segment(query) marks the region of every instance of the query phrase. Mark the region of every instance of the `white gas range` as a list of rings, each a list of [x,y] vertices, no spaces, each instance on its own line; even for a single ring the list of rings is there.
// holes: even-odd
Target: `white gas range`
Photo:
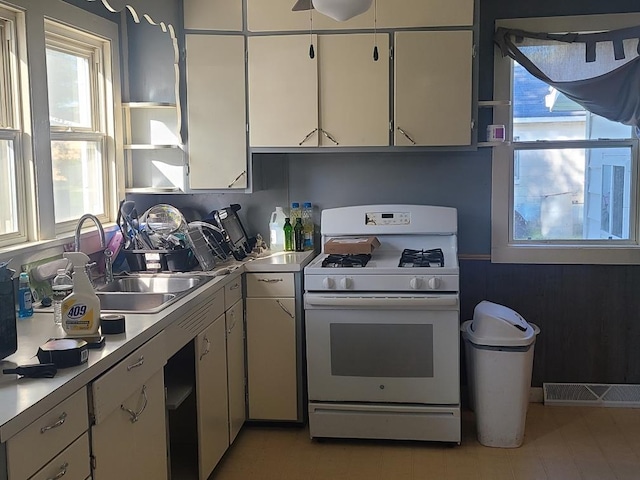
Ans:
[[[376,237],[381,244],[369,255],[336,255],[323,252],[305,268],[305,310],[310,437],[334,437],[400,439],[460,442],[459,343],[459,270],[457,258],[457,211],[453,208],[418,205],[370,205],[323,210],[321,222],[322,244],[331,239],[349,242],[352,237]]]

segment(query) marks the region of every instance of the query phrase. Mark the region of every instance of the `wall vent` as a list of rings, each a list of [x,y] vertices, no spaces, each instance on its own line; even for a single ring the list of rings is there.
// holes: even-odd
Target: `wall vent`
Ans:
[[[543,383],[544,405],[589,406],[616,407],[625,407],[640,408],[640,385],[624,384],[589,384],[567,383]]]

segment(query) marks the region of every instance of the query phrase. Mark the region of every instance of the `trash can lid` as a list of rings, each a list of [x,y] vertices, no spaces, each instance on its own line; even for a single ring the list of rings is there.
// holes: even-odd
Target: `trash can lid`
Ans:
[[[528,323],[521,315],[508,307],[487,301],[483,301],[475,306],[473,320],[464,323],[462,330],[470,342],[478,345],[497,346],[524,346],[532,344],[540,330],[536,325]]]

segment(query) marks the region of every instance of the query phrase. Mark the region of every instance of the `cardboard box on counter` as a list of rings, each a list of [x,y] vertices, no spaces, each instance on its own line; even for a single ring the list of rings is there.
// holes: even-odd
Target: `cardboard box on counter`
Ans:
[[[381,245],[376,236],[371,236],[367,237],[347,237],[333,238],[324,243],[324,252],[331,254],[371,254],[374,249]]]

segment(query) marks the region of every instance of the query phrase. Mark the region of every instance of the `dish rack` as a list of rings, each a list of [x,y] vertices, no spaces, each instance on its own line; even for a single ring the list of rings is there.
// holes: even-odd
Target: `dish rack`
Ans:
[[[223,232],[218,228],[208,223],[200,221],[189,222],[185,237],[189,246],[198,260],[203,271],[208,271],[214,268],[217,261],[222,262],[226,261],[229,257],[225,249],[217,237],[223,238]]]

